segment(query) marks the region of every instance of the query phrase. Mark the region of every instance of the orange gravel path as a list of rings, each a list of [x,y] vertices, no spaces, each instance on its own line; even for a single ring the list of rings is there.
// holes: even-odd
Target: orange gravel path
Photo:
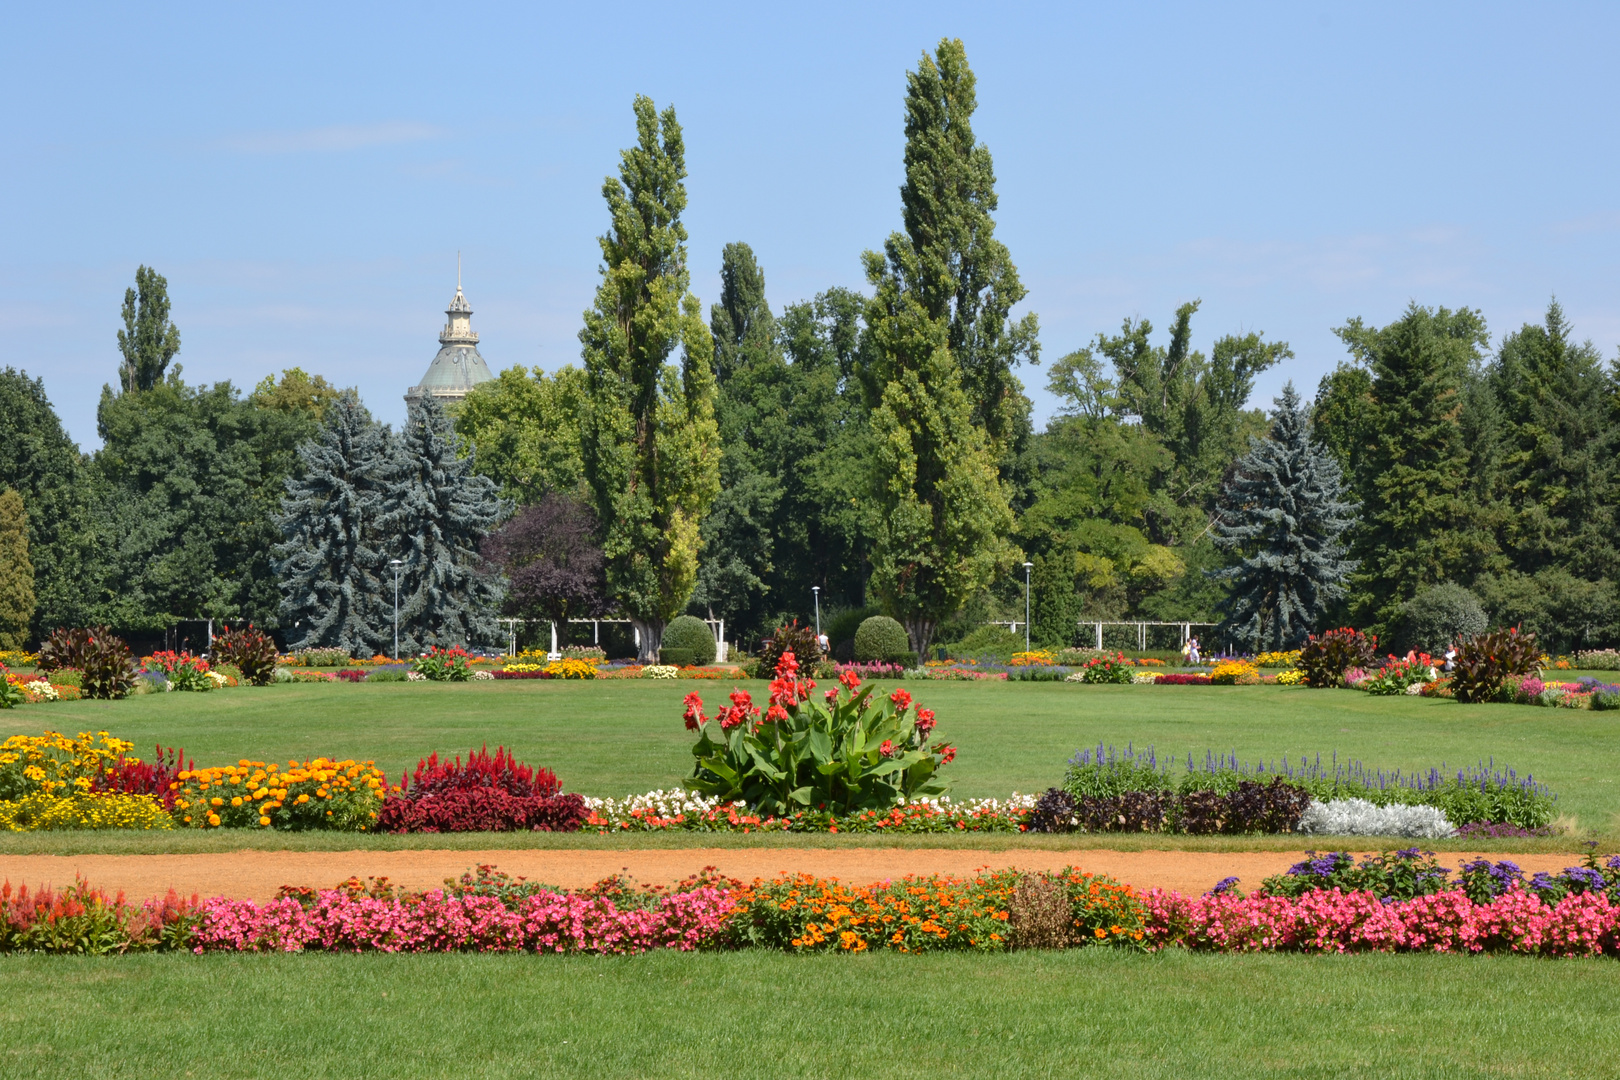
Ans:
[[[15,884],[69,885],[77,875],[104,889],[140,899],[173,888],[180,892],[270,900],[282,884],[327,887],[349,877],[387,876],[393,883],[413,889],[431,888],[483,862],[510,873],[561,887],[582,887],[614,873],[626,873],[646,884],[674,882],[709,865],[744,881],[789,872],[806,872],[861,883],[914,874],[970,875],[981,868],[1051,870],[1072,864],[1143,888],[1157,887],[1198,894],[1226,876],[1237,876],[1248,891],[1303,857],[1303,852],[1257,852],[1115,851],[1096,849],[975,851],[955,849],[719,849],[691,848],[646,850],[431,850],[304,852],[246,850],[233,853],[129,855],[0,856],[0,879]],[[1528,872],[1557,871],[1580,861],[1571,854],[1490,855],[1513,860]],[[1453,867],[1477,855],[1445,853],[1441,864]]]

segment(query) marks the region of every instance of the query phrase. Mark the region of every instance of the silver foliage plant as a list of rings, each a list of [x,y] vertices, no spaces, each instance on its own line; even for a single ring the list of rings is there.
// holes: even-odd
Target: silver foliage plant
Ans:
[[[1334,835],[1398,836],[1411,838],[1436,839],[1455,836],[1456,830],[1443,811],[1436,807],[1417,805],[1392,805],[1381,807],[1363,799],[1351,798],[1311,803],[1302,817],[1298,831],[1302,833]]]

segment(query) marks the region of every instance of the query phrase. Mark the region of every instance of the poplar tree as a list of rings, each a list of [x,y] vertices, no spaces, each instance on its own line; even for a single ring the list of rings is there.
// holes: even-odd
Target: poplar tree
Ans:
[[[30,625],[35,611],[34,568],[29,556],[27,515],[22,498],[16,490],[8,488],[0,492],[0,649],[23,649],[28,644]]]
[[[1029,432],[1029,401],[1012,369],[1023,360],[1038,361],[1038,318],[1031,312],[1014,321],[1009,311],[1027,295],[1007,247],[994,236],[997,200],[993,162],[988,146],[975,140],[971,120],[976,107],[976,82],[960,39],[941,39],[932,58],[925,53],[915,71],[907,73],[905,181],[901,189],[903,226],[915,258],[914,277],[909,283],[927,316],[946,323],[946,344],[961,373],[961,382],[973,422],[986,432],[992,451],[1005,467]]]
[[[1319,626],[1329,607],[1345,593],[1345,583],[1356,564],[1347,558],[1342,536],[1353,523],[1354,505],[1346,500],[1340,469],[1330,450],[1312,441],[1306,410],[1290,381],[1277,400],[1268,437],[1254,440],[1223,487],[1214,533],[1216,546],[1237,557],[1237,562],[1210,575],[1231,583],[1218,633],[1227,641],[1255,652],[1296,648]]]
[[[714,410],[713,342],[689,283],[685,246],[687,232],[679,217],[686,207],[684,144],[673,106],[659,114],[650,98],[637,95],[634,104],[638,135],[637,145],[622,152],[618,178],[607,177],[602,190],[613,222],[600,241],[603,257],[602,280],[580,335],[587,382],[580,423],[583,466],[603,533],[609,592],[639,631],[641,658],[654,657],[665,624],[684,609],[697,582],[701,523],[719,489],[719,442]],[[682,350],[679,365],[669,362],[677,347]]]
[[[390,438],[351,391],[336,397],[317,436],[298,447],[302,476],[290,480],[276,522],[286,540],[275,549],[273,565],[284,595],[280,609],[288,643],[294,648],[335,647],[367,657],[391,645],[392,579],[378,546],[385,474],[390,461]]]
[[[1014,520],[983,429],[973,424],[971,403],[961,384],[961,371],[950,353],[946,320],[930,317],[911,283],[919,271],[913,251],[898,234],[886,246],[886,256],[865,252],[867,276],[876,289],[867,311],[869,371],[880,388],[870,414],[877,524],[870,585],[906,629],[913,648],[921,657],[931,644],[937,626],[1014,561],[1016,553],[1006,539]]]
[[[400,648],[414,654],[434,645],[442,647],[494,644],[501,640],[496,615],[504,593],[499,575],[481,556],[480,547],[509,509],[498,496],[494,481],[476,472],[474,457],[459,458],[453,422],[440,402],[430,397],[413,402],[388,467],[380,516],[378,548],[389,556],[401,559],[399,624]]]
[[[180,333],[169,319],[170,309],[166,278],[142,264],[136,271],[136,286],[126,290],[122,311],[124,327],[116,336],[122,357],[121,382],[123,391],[149,390],[163,379],[168,364],[180,348]]]
[[[870,585],[907,631],[913,648],[921,656],[931,644],[936,627],[1013,562],[1016,553],[1006,539],[1013,518],[996,466],[1009,431],[1007,407],[1016,386],[1010,364],[1034,348],[1034,319],[1008,326],[1005,313],[1024,295],[1004,246],[993,240],[994,180],[988,150],[974,142],[969,121],[975,105],[974,82],[960,41],[946,40],[909,75],[906,103],[906,182],[902,189],[904,232],[891,234],[882,255],[869,251],[862,255],[867,278],[875,291],[867,306],[862,379],[869,399],[877,523]]]

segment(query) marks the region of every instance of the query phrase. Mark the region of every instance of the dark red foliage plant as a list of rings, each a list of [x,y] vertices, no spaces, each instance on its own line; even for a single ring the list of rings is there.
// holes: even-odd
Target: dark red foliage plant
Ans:
[[[1314,688],[1344,687],[1344,671],[1354,668],[1372,669],[1377,667],[1377,637],[1351,628],[1340,628],[1310,636],[1300,651],[1299,667],[1304,672],[1306,684]]]
[[[185,761],[183,750],[158,746],[153,761],[143,761],[121,757],[118,762],[92,781],[91,791],[104,793],[145,794],[159,797],[166,809],[171,809],[176,792],[172,785],[177,781],[179,771],[192,769],[192,763]]]
[[[402,778],[399,792],[386,798],[376,823],[380,831],[397,832],[538,831],[576,831],[587,814],[582,796],[559,794],[560,783],[550,768],[525,766],[500,746],[492,757],[486,747],[468,754],[465,765],[460,757],[442,762],[435,753],[420,762],[414,773]]]

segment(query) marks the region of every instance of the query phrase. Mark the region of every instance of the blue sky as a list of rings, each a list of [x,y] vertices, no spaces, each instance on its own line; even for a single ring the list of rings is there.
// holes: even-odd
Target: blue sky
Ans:
[[[976,4],[668,5],[64,5],[9,2],[0,71],[12,121],[0,187],[0,322],[7,364],[41,375],[72,436],[93,449],[98,391],[115,376],[119,301],[142,261],[168,276],[187,381],[231,380],[243,387],[293,364],[359,390],[382,420],[403,417],[402,394],[433,358],[460,251],[482,351],[493,368],[578,362],[577,330],[596,286],[603,181],[634,134],[629,102],[637,91],[677,106],[688,144],[692,286],[706,306],[717,297],[720,248],[732,240],[754,245],[775,307],[835,285],[862,286],[858,256],[899,226],[904,72],[943,35],[962,37],[980,84],[976,132],[995,154],[1001,200],[998,229],[1020,269],[1049,360],[1138,315],[1163,329],[1178,302],[1202,297],[1196,343],[1250,328],[1290,342],[1298,356],[1256,388],[1262,405],[1291,377],[1308,392],[1344,353],[1330,329],[1352,315],[1387,323],[1409,302],[1482,308],[1497,339],[1559,298],[1580,334],[1613,357],[1620,342],[1620,126],[1612,68],[1620,5],[1266,5]],[[1042,369],[1024,370],[1040,417],[1051,410]]]

